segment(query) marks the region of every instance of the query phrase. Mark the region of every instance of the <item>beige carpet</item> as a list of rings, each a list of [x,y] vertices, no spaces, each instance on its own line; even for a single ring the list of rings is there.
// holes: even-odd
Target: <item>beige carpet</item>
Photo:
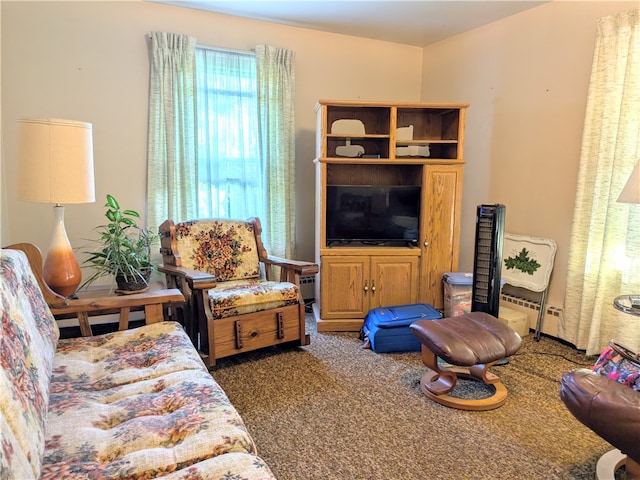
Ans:
[[[594,358],[582,355],[566,345],[544,337],[538,342],[527,336],[520,351],[505,366],[493,367],[492,371],[500,376],[509,392],[506,404],[499,409],[485,412],[465,412],[444,407],[426,398],[419,389],[419,379],[424,370],[418,353],[380,354],[362,349],[356,333],[316,333],[314,321],[308,319],[312,345],[299,348],[274,348],[221,360],[212,372],[243,417],[257,444],[259,452],[280,480],[351,479],[387,480],[540,479],[593,479],[596,459],[611,447],[572,417],[558,396],[560,375],[580,365],[593,365]]]

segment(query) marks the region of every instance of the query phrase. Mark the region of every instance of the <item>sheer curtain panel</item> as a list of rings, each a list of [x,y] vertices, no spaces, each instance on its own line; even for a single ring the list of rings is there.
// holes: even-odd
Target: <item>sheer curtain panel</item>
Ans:
[[[256,60],[253,52],[238,52],[202,47],[196,47],[198,157],[199,195],[198,218],[217,218],[244,219],[257,216],[265,223],[265,169],[260,157],[258,125],[256,67]]]
[[[264,164],[267,196],[266,217],[263,226],[271,254],[288,258],[295,258],[295,117],[294,113],[295,95],[295,70],[294,65],[295,53],[285,49],[260,44],[256,49],[258,84],[258,100],[260,143],[261,156]]]
[[[148,226],[152,231],[156,231],[160,223],[169,218],[179,222],[195,217],[197,211],[196,128],[195,105],[195,56],[196,38],[191,36],[154,32],[150,34],[151,48],[151,64],[150,68],[147,173],[147,204]]]
[[[618,204],[617,199],[640,156],[640,8],[598,20],[596,43],[587,102],[572,230],[563,318],[560,325],[560,337],[591,354],[599,354],[612,339],[638,351],[640,347],[640,319],[619,312],[612,307],[613,298],[621,294],[640,293],[640,205]]]

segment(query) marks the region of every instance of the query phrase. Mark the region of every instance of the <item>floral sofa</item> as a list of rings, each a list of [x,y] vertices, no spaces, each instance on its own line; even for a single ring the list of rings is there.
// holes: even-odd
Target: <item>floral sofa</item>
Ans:
[[[0,253],[0,364],[0,479],[140,479],[144,478],[249,480],[275,478],[267,465],[256,453],[256,447],[241,418],[220,387],[211,376],[179,324],[172,322],[157,323],[130,330],[103,335],[62,340],[55,321],[48,308],[24,252],[4,248]]]

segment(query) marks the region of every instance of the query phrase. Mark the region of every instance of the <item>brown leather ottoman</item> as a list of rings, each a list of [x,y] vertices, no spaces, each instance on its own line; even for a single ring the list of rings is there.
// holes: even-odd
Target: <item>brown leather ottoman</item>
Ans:
[[[429,368],[421,378],[421,389],[431,399],[446,406],[466,410],[488,410],[500,407],[506,400],[507,392],[505,387],[496,375],[488,372],[488,368],[497,362],[512,355],[518,351],[521,345],[521,338],[516,332],[491,315],[481,312],[473,312],[465,315],[437,320],[419,320],[410,325],[410,331],[422,342],[422,361]],[[488,398],[476,399],[466,399],[448,395],[456,386],[458,376],[481,381],[495,389],[495,393]],[[442,368],[437,364],[439,357],[455,367]]]

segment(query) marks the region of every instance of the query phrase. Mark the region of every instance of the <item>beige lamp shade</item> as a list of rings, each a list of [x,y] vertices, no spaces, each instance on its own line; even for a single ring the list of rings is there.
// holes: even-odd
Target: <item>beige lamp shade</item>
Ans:
[[[59,204],[88,203],[95,201],[95,194],[93,164],[92,123],[50,118],[22,117],[18,121],[18,199],[26,201]]]
[[[632,203],[636,204],[640,203],[640,161],[635,167],[627,181],[617,201],[621,203]]]
[[[43,279],[53,291],[65,297],[74,296],[82,277],[81,270],[68,238],[64,223],[64,204],[87,203],[95,201],[93,162],[92,127],[90,123],[50,118],[23,117],[18,120],[18,199],[28,201],[54,204],[54,230],[42,271]]]

